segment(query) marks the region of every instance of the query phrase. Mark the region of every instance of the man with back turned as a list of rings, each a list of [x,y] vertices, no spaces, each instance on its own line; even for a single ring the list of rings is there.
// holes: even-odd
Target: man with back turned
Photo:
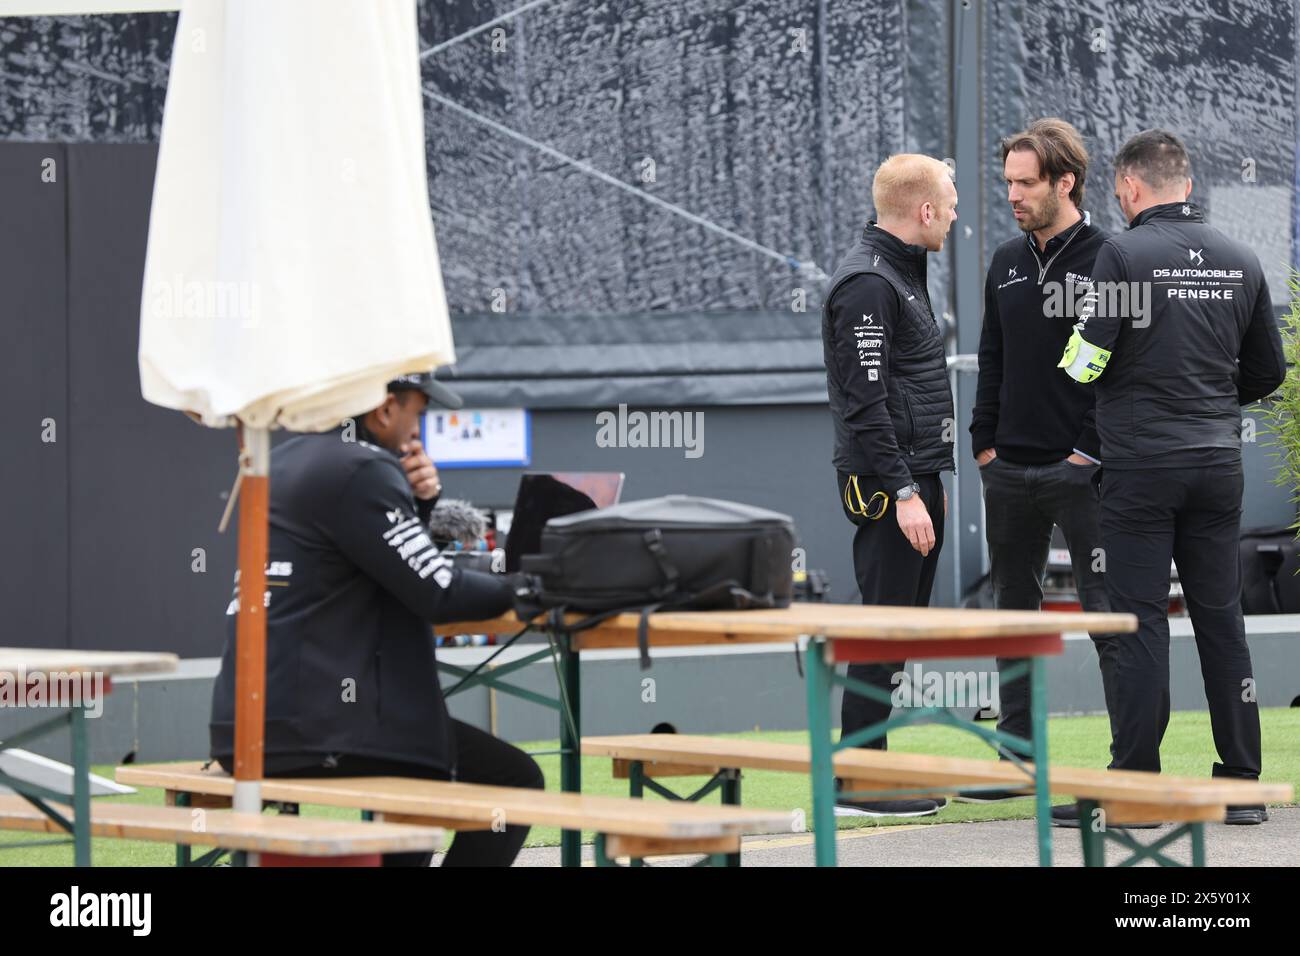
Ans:
[[[1176,562],[1198,649],[1217,754],[1213,776],[1258,779],[1261,768],[1260,727],[1253,672],[1243,625],[1238,547],[1243,486],[1240,407],[1270,395],[1284,379],[1286,361],[1260,260],[1246,247],[1211,227],[1191,197],[1191,165],[1183,142],[1171,132],[1155,129],[1137,134],[1122,147],[1115,160],[1115,193],[1130,228],[1102,245],[1093,268],[1094,286],[1059,365],[1076,381],[1097,383],[1096,420],[1102,446],[1101,530],[1107,590],[1113,610],[1137,615],[1139,631],[1119,638],[1113,769],[1160,771],[1160,746],[1170,714],[1168,598],[1171,558]],[[1259,824],[1268,818],[1263,806],[1229,807],[1226,823]],[[1079,825],[1075,807],[1056,807],[1053,819],[1064,825]]]

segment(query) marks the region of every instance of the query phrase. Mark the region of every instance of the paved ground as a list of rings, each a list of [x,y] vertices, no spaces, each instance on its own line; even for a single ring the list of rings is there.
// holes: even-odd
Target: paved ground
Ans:
[[[1038,863],[1032,820],[900,826],[841,831],[837,842],[840,866],[1033,866]],[[1270,821],[1262,826],[1206,825],[1207,861],[1211,866],[1300,866],[1300,807],[1270,809]],[[813,862],[812,834],[756,836],[745,840],[742,859],[745,866],[811,866]],[[1054,865],[1082,866],[1077,831],[1054,828]],[[559,848],[524,849],[516,866],[559,866]],[[1131,831],[1146,845],[1169,831],[1168,825],[1158,830]],[[1190,849],[1185,839],[1168,856],[1190,864]],[[687,865],[696,857],[656,861],[668,865]],[[1108,860],[1115,861],[1124,850],[1114,845],[1108,847]],[[584,857],[590,864],[592,847],[584,846]]]

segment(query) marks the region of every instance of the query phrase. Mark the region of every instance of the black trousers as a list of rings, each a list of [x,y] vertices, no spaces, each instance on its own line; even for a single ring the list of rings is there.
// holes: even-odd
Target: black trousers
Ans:
[[[876,521],[854,514],[845,506],[845,514],[856,526],[853,542],[855,576],[865,605],[928,606],[944,535],[944,490],[939,474],[913,476],[934,527],[935,545],[926,557],[914,549],[898,525],[893,490],[888,490],[891,499],[887,511]],[[887,719],[891,711],[890,703],[871,700],[845,690],[841,709],[841,736]],[[906,662],[849,664],[848,676],[888,693],[894,691],[893,675],[903,670]],[[863,499],[869,499],[874,492],[883,490],[874,478],[860,476],[858,482]],[[838,473],[838,488],[841,505],[849,475]],[[887,749],[886,737],[881,737],[862,746],[872,749]]]
[[[1159,749],[1170,717],[1169,629],[1167,613],[1171,558],[1176,562],[1194,632],[1219,763],[1212,764],[1213,776],[1258,778],[1261,767],[1261,737],[1253,674],[1240,602],[1239,540],[1243,477],[1240,463],[1194,468],[1160,468],[1141,470],[1105,470],[1102,477],[1101,525],[1106,564],[1105,581],[1112,609],[1137,615],[1139,632],[1120,636],[1113,768],[1160,771]]]
[[[1094,482],[1099,466],[1065,461],[1040,466],[1019,464],[997,457],[980,469],[984,493],[986,524],[995,606],[1000,609],[1040,610],[1053,526],[1059,526],[1067,542],[1081,607],[1088,612],[1108,612],[1110,608],[1100,556],[1099,492]],[[999,730],[1031,740],[1030,679],[999,683],[1000,711]],[[1116,710],[1115,679],[1120,649],[1116,635],[1092,634],[1098,657],[1106,706],[1112,725],[1112,757]],[[1018,659],[999,658],[1000,672]]]
[[[457,756],[456,781],[510,787],[544,788],[544,777],[536,762],[525,752],[469,724],[452,720]],[[265,777],[306,778],[393,776],[448,780],[448,775],[425,766],[357,755],[337,754],[323,759],[318,755],[273,755],[266,758]],[[456,834],[444,859],[442,866],[509,867],[524,843],[530,827],[505,824],[500,831],[486,830],[463,831]],[[382,865],[428,867],[432,862],[432,853],[384,854]],[[229,773],[232,769],[221,760],[222,767]]]

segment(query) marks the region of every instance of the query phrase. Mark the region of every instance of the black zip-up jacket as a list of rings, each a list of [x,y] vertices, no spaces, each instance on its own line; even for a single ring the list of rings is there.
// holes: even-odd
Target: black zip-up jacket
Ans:
[[[392,759],[452,772],[455,756],[448,715],[439,685],[431,623],[491,618],[512,607],[512,588],[499,576],[459,569],[441,555],[426,533],[427,506],[420,514],[396,454],[363,440],[345,441],[342,429],[290,439],[272,451],[267,581],[266,756],[347,754]],[[227,610],[227,640],[214,690],[210,725],[212,757],[229,758],[233,752],[237,598]]]
[[[843,473],[876,476],[882,488],[892,493],[919,476],[954,469],[952,451],[954,414],[943,337],[932,312],[926,284],[927,251],[921,246],[907,244],[870,222],[855,247],[842,259],[830,281],[821,319],[829,403],[835,429],[834,466]]]
[[[1100,297],[1093,314],[1085,316],[1081,335],[1086,341],[1113,352],[1095,387],[1103,466],[1109,470],[1206,464],[1208,451],[1233,461],[1241,456],[1241,406],[1269,396],[1282,382],[1287,372],[1281,339],[1262,267],[1252,250],[1207,224],[1197,204],[1186,202],[1152,206],[1135,217],[1127,231],[1104,242],[1092,270]],[[1149,311],[1143,316],[1131,300],[1126,310],[1120,299],[1104,300],[1117,283],[1136,283],[1151,290]]]
[[[971,426],[972,454],[994,447],[1000,457],[1026,466],[1056,463],[1076,451],[1098,460],[1100,445],[1094,422],[1095,396],[1092,386],[1078,383],[1055,368],[1078,318],[1074,308],[1082,287],[1091,281],[1094,260],[1106,236],[1085,213],[1078,222],[1049,239],[1041,253],[1032,232],[1008,241],[995,250],[986,275],[984,315],[979,347],[979,373]]]

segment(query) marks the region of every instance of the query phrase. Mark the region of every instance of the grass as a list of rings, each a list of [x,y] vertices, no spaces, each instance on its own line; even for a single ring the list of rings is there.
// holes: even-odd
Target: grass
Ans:
[[[1163,771],[1173,775],[1208,776],[1215,757],[1207,712],[1174,712],[1162,746]],[[1300,708],[1263,708],[1261,714],[1265,760],[1263,781],[1290,783],[1300,792]],[[1106,764],[1107,723],[1104,716],[1052,718],[1049,724],[1050,761],[1064,765],[1103,768]],[[803,812],[805,821],[811,819],[811,792],[806,776],[773,772],[745,771],[742,797],[745,806]],[[920,726],[891,733],[891,749],[937,755],[988,757],[992,752],[974,737],[937,726]],[[92,858],[97,866],[174,866],[174,849],[169,845],[106,839],[93,840]],[[1030,818],[1033,802],[1027,798],[990,805],[951,804],[934,817],[904,821],[911,825]],[[72,864],[72,849],[70,845],[0,850],[0,866],[66,866]],[[612,779],[609,759],[583,758],[584,793],[626,796],[627,781]],[[728,735],[743,739],[798,743],[807,742],[804,731],[777,732],[769,731]],[[302,806],[303,815],[357,820],[357,811],[328,807]],[[156,805],[162,805],[162,791],[144,788],[135,794],[102,799]],[[530,834],[527,846],[557,846],[560,831],[538,826]],[[559,789],[559,756],[538,757],[550,789]],[[679,792],[690,792],[703,783],[705,778],[673,778],[663,782]],[[842,818],[836,821],[841,830],[886,825],[868,818]],[[0,839],[5,844],[44,837],[40,835],[3,830]],[[522,745],[529,750],[555,749],[557,741],[545,741]],[[112,766],[96,766],[94,772],[112,778]]]

